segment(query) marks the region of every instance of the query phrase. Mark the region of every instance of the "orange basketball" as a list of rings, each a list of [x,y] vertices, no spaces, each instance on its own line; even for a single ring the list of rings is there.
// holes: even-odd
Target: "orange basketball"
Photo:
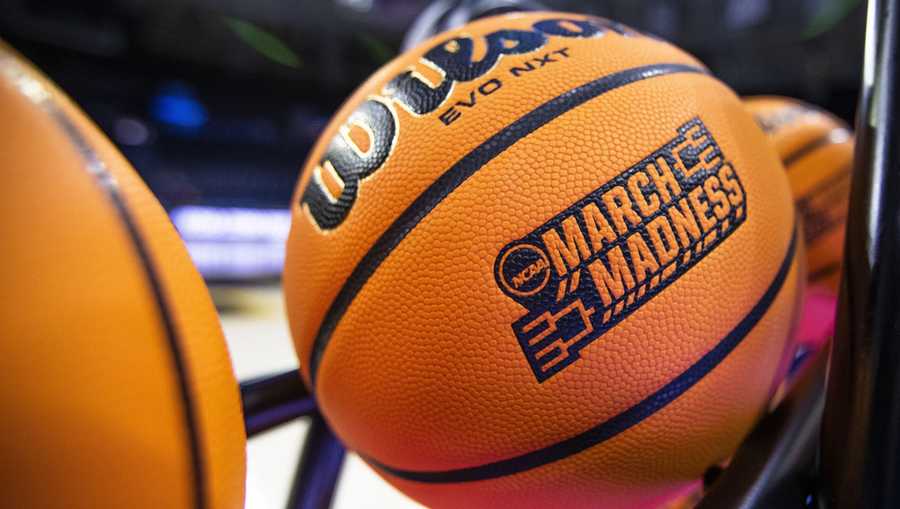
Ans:
[[[304,376],[334,431],[386,479],[417,500],[435,507],[630,507],[659,503],[700,477],[707,467],[729,456],[764,409],[775,380],[793,316],[799,280],[793,206],[781,163],[739,99],[691,56],[666,43],[604,19],[564,13],[529,13],[487,18],[438,36],[383,67],[346,102],[311,153],[295,194],[284,281],[290,322]]]
[[[4,244],[0,297],[0,363],[3,373],[0,396],[5,411],[0,423],[0,507],[91,508],[97,507],[199,509],[243,507],[245,439],[238,391],[222,333],[210,297],[166,213],[120,153],[62,92],[0,41],[0,153],[3,205],[0,229]]]
[[[746,98],[745,104],[772,141],[784,164],[797,206],[803,221],[810,284],[817,284],[837,292],[840,281],[840,271],[853,161],[853,134],[844,122],[831,114],[799,100],[775,96]]]

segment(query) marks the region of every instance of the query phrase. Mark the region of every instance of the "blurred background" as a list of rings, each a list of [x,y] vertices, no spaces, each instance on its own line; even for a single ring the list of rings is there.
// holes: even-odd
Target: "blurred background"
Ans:
[[[212,291],[222,316],[239,379],[297,366],[282,309],[279,280],[290,219],[288,209],[295,181],[309,149],[343,99],[364,79],[397,53],[412,22],[429,4],[424,0],[104,0],[0,0],[0,36],[29,58],[74,98],[120,148],[166,207]],[[670,40],[698,57],[741,95],[774,94],[793,96],[820,106],[852,123],[860,79],[865,12],[860,0],[543,0],[554,9],[602,15]],[[248,508],[280,507],[285,499],[305,425],[292,423],[251,442],[249,453]],[[377,507],[414,505],[382,482],[354,457],[344,468],[335,507]]]

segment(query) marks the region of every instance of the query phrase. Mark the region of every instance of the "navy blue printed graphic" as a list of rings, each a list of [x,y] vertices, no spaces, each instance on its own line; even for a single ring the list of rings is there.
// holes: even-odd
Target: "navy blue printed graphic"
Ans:
[[[672,140],[524,237],[508,243],[495,260],[495,278],[502,291],[529,311],[511,326],[538,382],[543,382],[578,360],[580,351],[643,305],[711,252],[744,222],[746,215],[746,195],[736,171],[702,121],[695,117],[681,126]]]
[[[333,333],[356,296],[384,261],[434,208],[468,179],[479,172],[484,166],[519,141],[548,123],[588,101],[599,100],[608,92],[645,80],[676,74],[695,74],[709,77],[706,69],[682,64],[662,63],[627,69],[595,79],[562,93],[528,112],[492,135],[457,161],[443,173],[408,206],[381,235],[358,263],[344,283],[325,315],[316,334],[308,361],[311,382],[315,385],[319,366],[324,356]]]
[[[798,238],[795,218],[790,221],[795,225],[783,259],[770,284],[754,305],[715,346],[677,376],[645,398],[617,414],[577,434],[545,446],[516,455],[478,464],[446,470],[410,470],[387,465],[370,456],[361,453],[368,463],[393,476],[410,481],[426,483],[457,483],[483,481],[513,475],[546,465],[573,456],[616,437],[664,409],[700,382],[723,362],[746,339],[748,335],[765,316],[789,281],[788,276],[796,263]]]

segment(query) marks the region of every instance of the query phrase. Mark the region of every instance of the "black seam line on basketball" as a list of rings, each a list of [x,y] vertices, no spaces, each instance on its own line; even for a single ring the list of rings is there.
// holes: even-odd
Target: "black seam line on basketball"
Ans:
[[[845,179],[849,179],[852,168],[852,163],[850,163],[840,167],[828,175],[811,189],[807,191],[802,195],[796,198],[796,202],[799,203],[811,199],[818,194],[824,191],[828,191],[831,187]]]
[[[805,144],[784,157],[783,164],[786,170],[790,170],[792,165],[809,154],[822,147],[834,144],[842,143],[847,140],[842,140],[833,136],[836,132],[844,130],[845,128],[837,127],[818,137]]]
[[[819,280],[831,275],[839,270],[841,266],[840,262],[834,262],[822,268],[817,270],[809,275],[808,279],[812,282],[816,282]]]
[[[614,437],[645,420],[664,408],[683,394],[701,380],[723,361],[743,340],[765,315],[783,287],[794,261],[797,238],[795,226],[785,257],[768,288],[753,307],[736,326],[707,353],[673,380],[643,400],[626,410],[588,430],[563,441],[511,458],[476,466],[443,471],[418,471],[401,469],[388,466],[364,455],[365,460],[385,472],[401,479],[426,483],[456,483],[486,480],[515,474],[552,463],[582,452]]]
[[[96,180],[102,190],[106,193],[121,219],[143,267],[162,321],[167,341],[169,345],[178,378],[179,391],[185,413],[193,476],[195,508],[200,509],[207,508],[203,459],[200,453],[200,439],[196,424],[195,406],[188,386],[189,382],[186,373],[186,363],[180,350],[178,337],[171,315],[170,307],[166,299],[155,267],[135,222],[118,190],[118,185],[114,177],[89,143],[80,133],[74,123],[53,100],[49,99],[38,103],[50,114],[84,160],[89,171]]]
[[[433,182],[382,234],[361,260],[345,282],[326,313],[314,339],[309,364],[311,381],[315,384],[319,364],[332,334],[347,308],[369,278],[392,251],[421,220],[455,189],[489,162],[524,137],[563,114],[584,103],[605,93],[633,83],[654,77],[678,73],[692,73],[709,74],[704,68],[680,64],[657,64],[623,70],[576,87],[544,103],[511,123],[464,156]]]

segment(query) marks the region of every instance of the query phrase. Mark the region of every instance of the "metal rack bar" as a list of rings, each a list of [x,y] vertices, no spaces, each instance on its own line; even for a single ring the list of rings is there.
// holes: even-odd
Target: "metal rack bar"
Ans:
[[[855,508],[886,509],[900,506],[900,348],[900,183],[900,146],[899,142],[900,100],[897,77],[899,0],[871,0],[869,4],[863,79],[856,126],[855,172],[853,176],[836,334],[832,351],[821,443],[821,506],[833,509]]]
[[[303,445],[302,452],[297,468],[287,507],[289,509],[326,509],[330,507],[333,498],[345,455],[345,449],[330,430],[320,414],[316,413],[313,417]]]
[[[305,387],[297,370],[293,370],[284,373],[252,379],[241,383],[240,389],[247,436],[251,437],[297,418],[313,414],[317,408],[314,400]]]

